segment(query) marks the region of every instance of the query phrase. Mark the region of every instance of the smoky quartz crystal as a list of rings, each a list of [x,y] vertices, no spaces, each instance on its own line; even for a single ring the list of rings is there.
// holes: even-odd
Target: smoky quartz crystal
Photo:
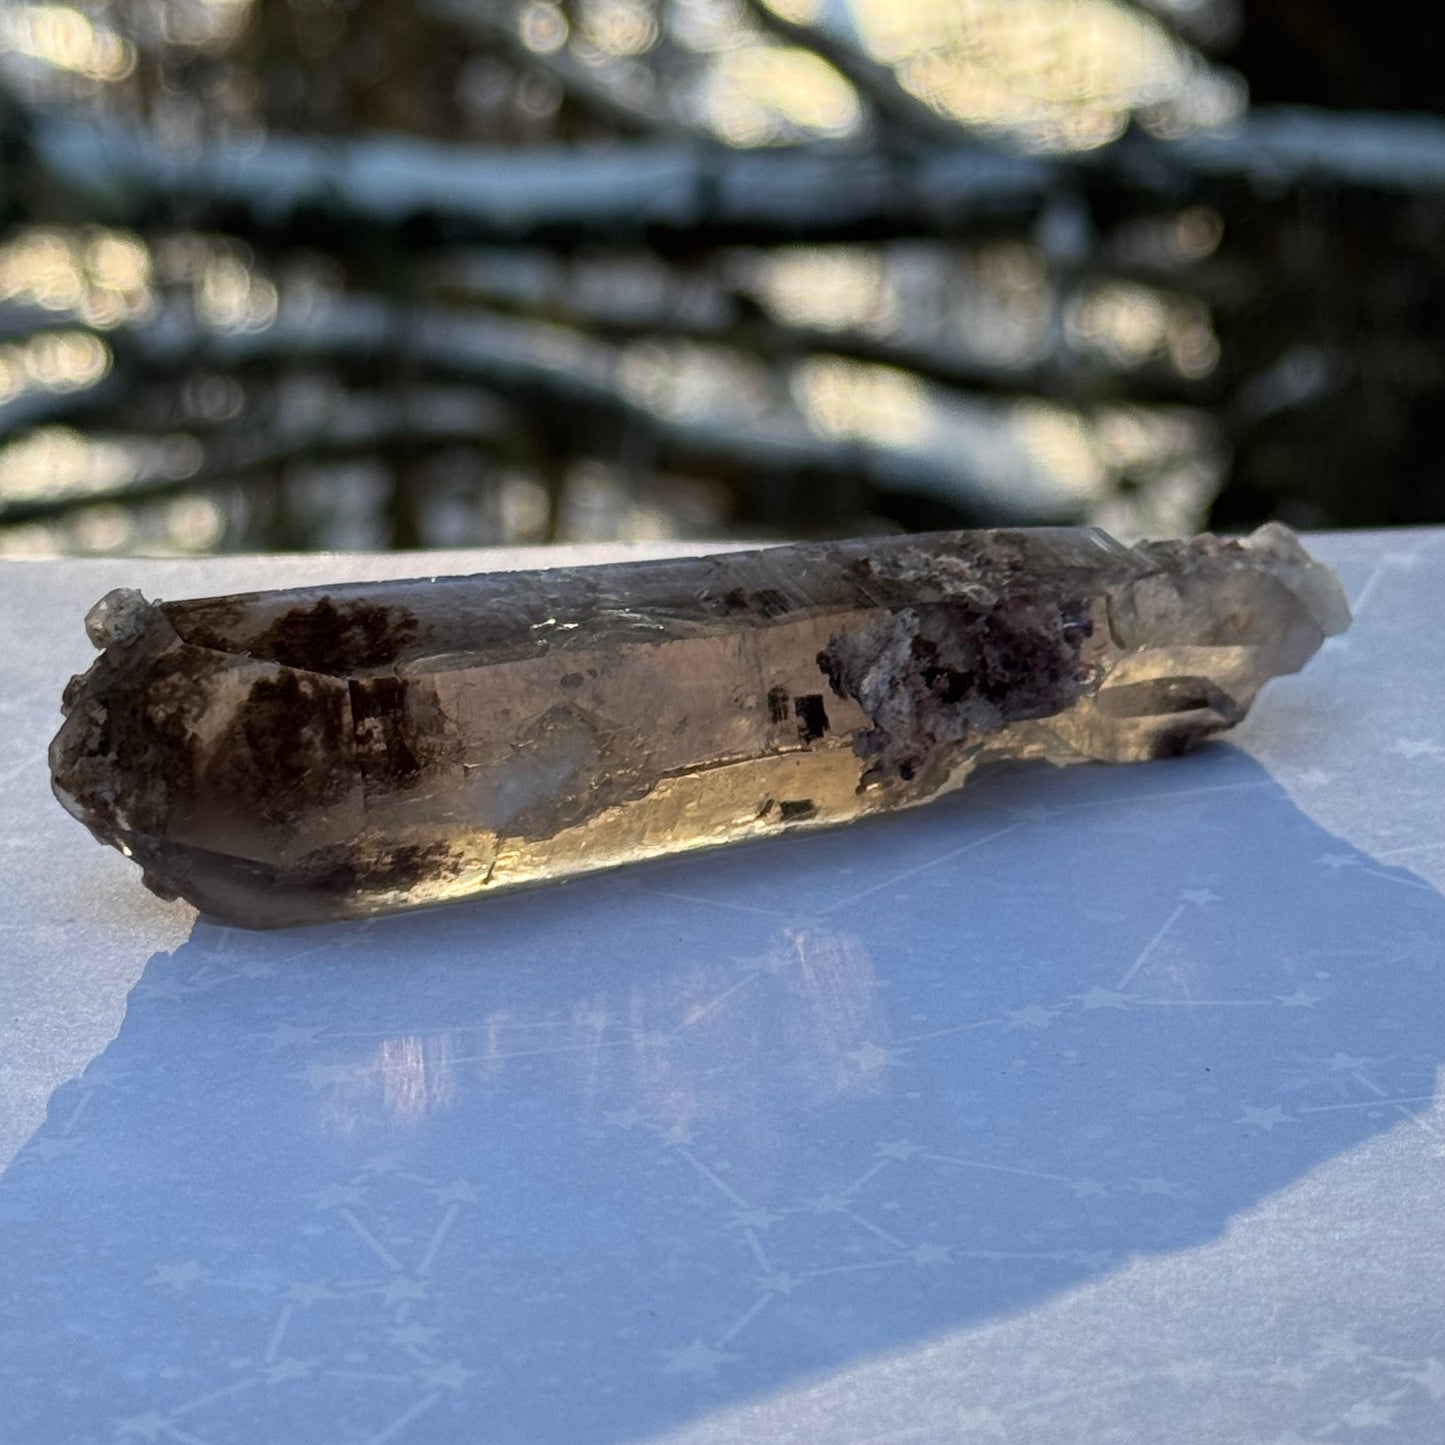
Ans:
[[[1093,528],[964,532],[784,546],[691,559],[267,592],[159,603],[126,589],[108,594],[86,618],[100,657],[68,687],[51,761],[56,796],[95,836],[137,860],[150,887],[227,922],[262,927],[367,916],[919,804],[959,785],[978,763],[1001,758],[1130,761],[1174,755],[1236,724],[1269,678],[1298,670],[1350,618],[1338,580],[1285,528],[1272,524],[1243,541],[1202,538],[1124,546]]]

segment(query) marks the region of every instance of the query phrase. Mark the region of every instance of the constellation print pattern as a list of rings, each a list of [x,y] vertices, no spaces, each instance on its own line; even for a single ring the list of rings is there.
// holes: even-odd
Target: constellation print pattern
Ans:
[[[1362,622],[1320,659],[1320,677],[1286,685],[1234,748],[1138,770],[997,771],[960,799],[880,825],[655,867],[472,908],[346,927],[256,936],[199,922],[182,946],[149,959],[108,1045],[51,1097],[45,1120],[0,1178],[0,1367],[3,1445],[154,1441],[194,1445],[488,1445],[665,1438],[669,1445],[721,1445],[808,1432],[849,1445],[901,1442],[1416,1442],[1434,1438],[1445,1399],[1445,1263],[1430,1245],[1444,1225],[1444,919],[1438,783],[1445,739],[1429,710],[1382,683],[1325,722],[1320,701],[1392,650],[1400,594],[1430,586],[1430,538],[1372,543],[1349,575]],[[69,924],[11,919],[6,941]]]

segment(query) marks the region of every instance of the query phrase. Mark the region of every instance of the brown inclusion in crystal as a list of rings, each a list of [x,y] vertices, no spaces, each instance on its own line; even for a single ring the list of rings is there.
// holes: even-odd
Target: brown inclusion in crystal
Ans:
[[[101,600],[86,620],[101,657],[69,686],[51,760],[56,795],[96,836],[138,860],[151,887],[230,922],[259,927],[371,915],[918,804],[959,785],[978,762],[999,758],[1130,761],[1175,754],[1237,723],[1269,677],[1298,670],[1350,618],[1337,580],[1285,528],[1269,526],[1242,543],[1209,537],[1125,547],[1092,528],[972,532],[781,547],[702,558],[247,594],[158,604],[123,589]]]

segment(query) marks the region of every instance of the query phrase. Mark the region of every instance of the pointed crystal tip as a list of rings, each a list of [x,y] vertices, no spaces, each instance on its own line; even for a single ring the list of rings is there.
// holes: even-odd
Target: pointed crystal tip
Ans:
[[[1292,529],[1279,522],[1269,522],[1257,529],[1243,542],[1246,548],[1278,560],[1277,574],[1301,602],[1326,638],[1342,634],[1350,626],[1352,619],[1347,597],[1338,576],[1329,568],[1315,562]]]

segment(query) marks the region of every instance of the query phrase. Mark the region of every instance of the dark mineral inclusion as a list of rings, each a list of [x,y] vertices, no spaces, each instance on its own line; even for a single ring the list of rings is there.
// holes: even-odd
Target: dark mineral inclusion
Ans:
[[[149,886],[226,921],[260,927],[372,915],[795,828],[822,826],[921,803],[959,785],[979,762],[997,757],[1127,761],[1176,754],[1238,722],[1268,678],[1297,670],[1350,619],[1339,583],[1284,527],[1268,526],[1241,543],[1209,537],[1125,547],[1092,528],[970,532],[781,547],[694,559],[282,591],[159,604],[124,589],[101,599],[86,620],[101,656],[68,686],[51,760],[56,795],[94,834],[139,862]]]

